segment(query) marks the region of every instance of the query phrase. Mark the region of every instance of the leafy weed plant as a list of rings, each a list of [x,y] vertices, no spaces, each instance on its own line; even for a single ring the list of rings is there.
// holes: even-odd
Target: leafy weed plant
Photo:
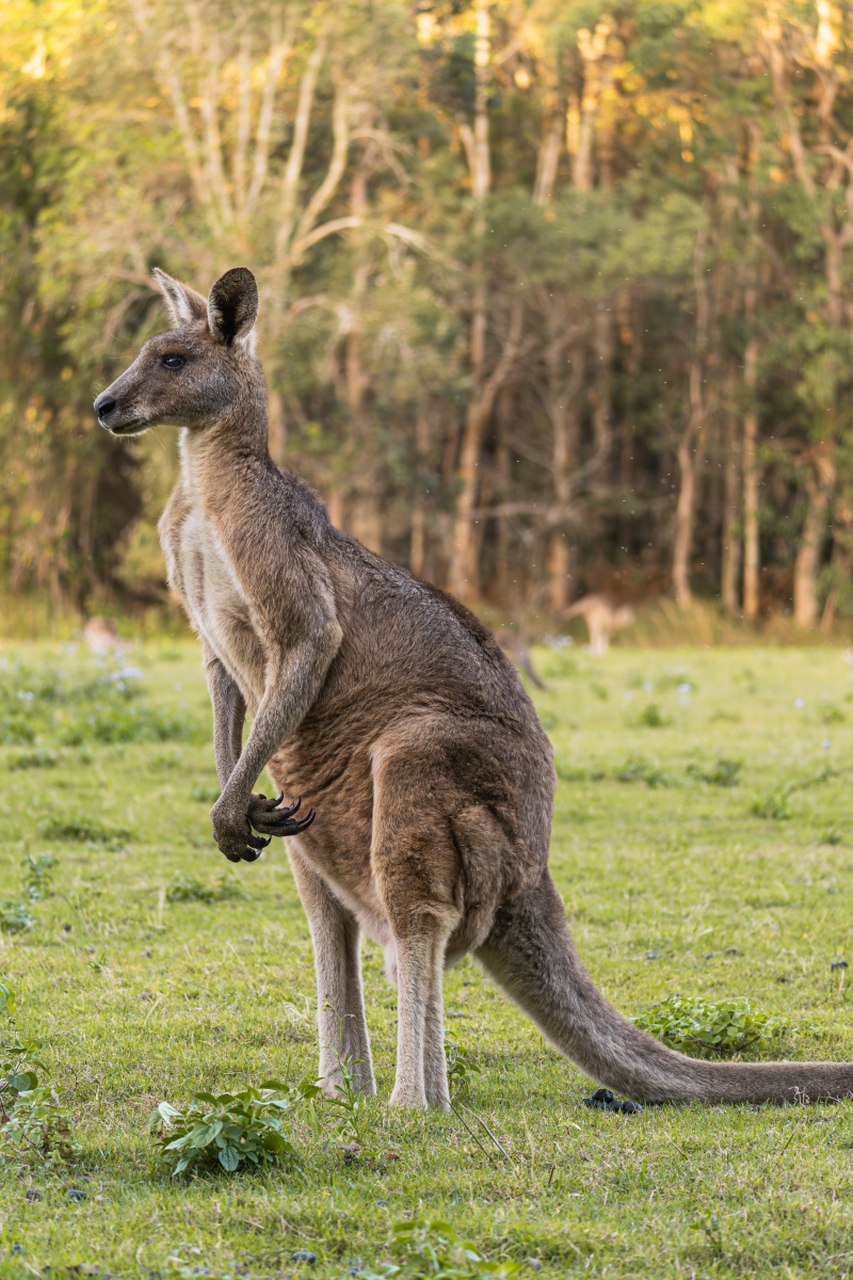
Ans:
[[[674,993],[630,1019],[639,1028],[648,1032],[670,1047],[695,1057],[706,1058],[730,1057],[752,1047],[762,1049],[786,1034],[799,1030],[786,1017],[761,1013],[746,999],[710,1001],[698,996],[685,997]]]
[[[448,1083],[452,1096],[461,1099],[468,1099],[471,1093],[472,1077],[481,1073],[480,1067],[473,1062],[470,1056],[452,1041],[445,1041],[448,1078]]]
[[[311,1097],[317,1086],[305,1085],[290,1088],[278,1081],[266,1081],[258,1087],[249,1086],[240,1091],[215,1094],[203,1091],[195,1092],[191,1104],[182,1111],[165,1101],[161,1102],[149,1121],[162,1160],[175,1176],[185,1173],[207,1173],[222,1171],[232,1174],[240,1169],[287,1165],[294,1167],[296,1151],[285,1121],[308,1092]]]
[[[23,885],[26,896],[33,901],[41,901],[53,895],[53,880],[58,863],[56,857],[49,853],[41,854],[34,856],[26,851],[23,862]]]
[[[27,903],[10,900],[0,900],[0,931],[10,934],[19,934],[31,929],[36,925],[36,918]]]
[[[0,1164],[37,1164],[51,1169],[76,1161],[82,1150],[75,1134],[72,1120],[57,1091],[39,1082],[38,1071],[49,1074],[37,1040],[20,1038],[15,1019],[15,994],[11,988],[0,983],[0,1013],[8,1027],[0,1042]]]

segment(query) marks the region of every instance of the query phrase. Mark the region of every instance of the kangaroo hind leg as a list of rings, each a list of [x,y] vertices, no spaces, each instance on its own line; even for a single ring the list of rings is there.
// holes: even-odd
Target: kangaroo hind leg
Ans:
[[[318,998],[318,1028],[320,1044],[319,1074],[326,1094],[335,1094],[341,1082],[341,1064],[347,1060],[357,1089],[366,1094],[374,1095],[375,1089],[370,1044],[365,1015],[360,966],[360,931],[356,919],[334,895],[323,879],[291,842],[288,851],[295,880],[308,920],[313,942]]]
[[[412,780],[418,778],[418,769],[409,763],[404,767],[384,767],[375,779],[374,835],[371,853],[372,868],[393,935],[397,958],[398,1042],[396,1081],[390,1102],[407,1106],[449,1108],[449,1094],[443,1036],[443,975],[448,942],[461,921],[459,857],[435,789],[430,788],[428,803],[415,793]]]

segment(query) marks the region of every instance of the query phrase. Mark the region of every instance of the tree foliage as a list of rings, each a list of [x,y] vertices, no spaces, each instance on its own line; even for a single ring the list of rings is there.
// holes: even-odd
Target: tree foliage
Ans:
[[[776,0],[593,0],[400,4],[198,0],[178,9],[159,0],[6,0],[0,63],[0,571],[13,590],[40,589],[82,605],[96,596],[159,601],[164,587],[153,527],[176,468],[173,442],[159,433],[137,444],[113,440],[96,427],[90,401],[164,319],[150,273],[155,264],[203,289],[228,266],[250,264],[262,291],[261,345],[270,384],[272,456],[307,475],[327,498],[334,520],[373,546],[469,599],[561,609],[584,588],[719,596],[730,613],[790,608],[803,626],[852,610],[853,503],[850,408],[853,91],[847,69],[853,30],[846,8]]]

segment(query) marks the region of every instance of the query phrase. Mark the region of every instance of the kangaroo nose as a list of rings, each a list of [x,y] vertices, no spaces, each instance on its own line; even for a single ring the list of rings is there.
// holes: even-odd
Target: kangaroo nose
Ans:
[[[102,393],[94,403],[94,407],[99,420],[103,421],[117,406],[117,401],[111,396],[106,393]]]

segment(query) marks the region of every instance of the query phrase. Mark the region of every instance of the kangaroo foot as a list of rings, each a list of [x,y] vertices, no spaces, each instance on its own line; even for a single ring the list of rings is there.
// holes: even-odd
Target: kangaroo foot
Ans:
[[[250,825],[257,831],[272,836],[284,837],[294,835],[306,829],[314,821],[315,813],[312,809],[301,819],[294,819],[293,815],[300,809],[301,797],[293,804],[282,808],[278,808],[283,798],[283,793],[273,799],[268,799],[261,794],[254,793],[252,797],[247,814]]]

